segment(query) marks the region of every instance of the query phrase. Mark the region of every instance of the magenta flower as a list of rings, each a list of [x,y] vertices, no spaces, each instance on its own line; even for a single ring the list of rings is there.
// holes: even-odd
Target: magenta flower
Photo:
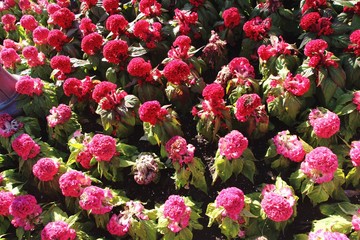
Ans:
[[[42,181],[49,181],[53,180],[54,176],[57,174],[59,169],[60,163],[55,160],[51,158],[41,158],[41,159],[37,161],[37,163],[33,166],[32,171],[35,177]]]
[[[108,189],[104,189],[94,186],[89,186],[85,188],[80,196],[80,199],[79,204],[82,209],[90,211],[94,214],[104,214],[111,211],[113,207],[111,204],[111,199],[112,201],[113,196],[110,190]]]
[[[168,112],[166,108],[161,107],[160,103],[158,101],[154,100],[155,101],[148,101],[142,104],[138,110],[140,119],[141,120],[144,122],[148,122],[152,125],[156,125],[159,122],[163,121],[166,115],[168,115]]]
[[[222,17],[224,20],[224,24],[226,28],[230,28],[231,29],[236,27],[240,24],[241,18],[241,16],[238,9],[236,7],[232,7],[227,9],[222,13]]]
[[[195,148],[192,144],[187,144],[186,139],[180,136],[174,136],[167,142],[165,147],[169,157],[173,162],[177,162],[181,165],[185,163],[186,164],[190,163],[193,161]]]
[[[310,123],[313,128],[313,130],[317,137],[322,138],[329,138],[335,134],[340,130],[340,119],[337,114],[334,113],[326,109],[322,109],[316,108],[317,109],[312,109],[309,115],[309,119]]]
[[[12,118],[9,114],[5,113],[1,113],[0,116],[0,136],[6,138],[10,137],[14,134],[21,128],[23,127],[23,123],[19,122],[15,119]]]
[[[68,240],[74,240],[76,237],[76,233],[74,229],[70,228],[70,227],[66,222],[60,221],[57,221],[53,222],[49,222],[44,228],[41,232],[41,240],[51,240],[55,239]]]
[[[43,85],[44,85],[40,78],[33,78],[29,76],[22,76],[16,83],[15,87],[16,91],[17,92],[21,94],[27,95],[32,97],[34,94],[38,96],[40,96],[43,92]]]
[[[36,157],[40,152],[40,146],[27,134],[20,134],[12,143],[12,147],[17,154],[24,160],[30,159]]]
[[[230,187],[220,191],[219,195],[217,196],[215,201],[216,205],[216,207],[222,207],[224,208],[224,212],[222,214],[223,217],[228,217],[235,221],[239,221],[241,217],[240,214],[243,209],[245,205],[244,200],[244,195],[243,191],[235,187]]]
[[[287,91],[296,96],[301,96],[308,92],[308,91],[310,88],[311,84],[309,79],[299,74],[297,74],[294,76],[293,77],[291,73],[289,73],[286,78],[284,82],[284,87]]]
[[[169,229],[173,232],[176,233],[180,231],[188,226],[191,213],[191,208],[185,205],[185,201],[184,200],[181,196],[177,195],[171,195],[166,201],[164,205],[163,216],[169,220],[168,229]]]
[[[81,194],[84,188],[91,185],[91,179],[82,172],[74,170],[70,170],[62,175],[59,180],[60,189],[61,189],[63,195],[66,196],[75,197],[79,197]]]
[[[290,135],[290,133],[287,129],[287,131],[283,131],[278,133],[273,139],[274,143],[275,144],[277,153],[280,154],[294,162],[301,162],[304,158],[306,154],[306,153],[301,142],[296,135]]]
[[[351,143],[351,147],[349,155],[350,155],[350,158],[354,167],[356,167],[360,166],[360,141],[354,141]]]
[[[9,208],[15,198],[15,197],[11,192],[7,191],[0,191],[0,216],[5,216],[9,215]]]
[[[349,239],[345,234],[337,232],[332,232],[321,229],[320,229],[315,232],[310,232],[308,238],[308,240],[316,240],[320,239],[333,240],[349,240]]]
[[[352,101],[357,107],[356,110],[360,112],[360,91],[358,91],[354,92],[354,93]]]
[[[261,98],[256,94],[245,94],[238,98],[236,102],[235,111],[235,117],[241,122],[245,122],[249,116],[250,116],[255,113],[255,109],[261,105]]]
[[[105,135],[101,134],[96,134],[92,139],[88,145],[89,151],[96,159],[98,161],[110,161],[113,156],[115,155],[116,151],[116,140],[110,136]]]
[[[240,132],[236,130],[233,130],[224,137],[219,139],[218,147],[220,152],[220,155],[225,156],[228,160],[240,158],[244,151],[248,146],[248,141],[246,137]]]
[[[356,214],[352,216],[352,225],[354,230],[356,231],[360,231],[360,208],[356,213]]]
[[[64,104],[61,104],[57,107],[53,107],[50,111],[50,115],[47,116],[47,120],[49,128],[50,127],[54,127],[58,125],[66,123],[71,117],[72,114],[71,109],[70,107]]]

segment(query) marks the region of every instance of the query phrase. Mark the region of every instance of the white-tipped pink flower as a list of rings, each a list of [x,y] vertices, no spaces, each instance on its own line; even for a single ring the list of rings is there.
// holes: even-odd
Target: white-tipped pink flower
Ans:
[[[220,152],[220,155],[225,156],[228,160],[240,158],[244,151],[248,146],[248,141],[246,137],[240,132],[236,130],[233,130],[228,134],[224,137],[219,139],[218,147]]]
[[[191,208],[185,205],[185,201],[184,200],[181,196],[177,195],[171,195],[166,201],[164,205],[163,216],[169,220],[168,229],[170,229],[172,232],[176,233],[187,227],[189,223],[191,212]]]
[[[306,154],[306,153],[301,142],[296,135],[290,135],[290,131],[282,131],[277,134],[273,139],[274,143],[275,144],[277,153],[280,154],[294,162],[301,162],[304,158]]]

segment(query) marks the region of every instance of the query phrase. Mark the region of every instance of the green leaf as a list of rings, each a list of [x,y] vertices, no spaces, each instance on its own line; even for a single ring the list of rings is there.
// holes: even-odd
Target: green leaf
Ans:
[[[224,210],[224,208],[222,207],[216,207],[216,204],[214,203],[209,203],[207,207],[205,215],[209,217],[209,220],[208,227],[212,227],[211,226],[216,219],[221,215]]]
[[[338,113],[340,115],[346,115],[351,113],[358,107],[353,103],[351,102],[349,103],[342,108]]]
[[[310,191],[307,195],[310,199],[313,204],[313,205],[317,205],[319,203],[327,201],[329,199],[329,195],[325,190],[322,185],[318,185],[314,187],[311,192]]]
[[[219,227],[221,228],[221,233],[225,235],[228,238],[234,238],[237,236],[238,236],[240,226],[239,225],[239,224],[228,217],[225,217]]]
[[[357,187],[359,185],[360,179],[360,169],[359,167],[355,167],[351,169],[346,176],[346,183],[347,185],[351,184],[355,187]]]
[[[243,163],[243,167],[242,174],[246,177],[253,183],[253,178],[256,171],[255,162],[249,159],[244,159]]]
[[[189,240],[193,238],[193,235],[191,231],[187,226],[186,228],[182,229],[175,238],[176,239],[180,240],[189,239]]]
[[[75,224],[79,217],[81,213],[81,211],[71,216],[64,221],[69,224],[70,227]]]
[[[115,69],[111,67],[107,69],[106,74],[106,79],[111,82],[114,83],[118,82],[117,81],[117,74]]]
[[[213,180],[213,185],[218,177],[220,177],[223,182],[224,182],[230,178],[232,174],[232,167],[230,161],[225,158],[221,156],[220,156],[216,158],[213,166],[215,169],[215,171],[213,175],[212,174]]]
[[[237,176],[243,169],[244,161],[242,158],[236,158],[238,159],[233,159],[230,161],[232,166],[233,173]]]
[[[190,183],[199,189],[206,193],[207,193],[207,186],[205,176],[205,167],[201,159],[195,157],[192,163],[188,164],[192,177],[191,176],[191,181]]]

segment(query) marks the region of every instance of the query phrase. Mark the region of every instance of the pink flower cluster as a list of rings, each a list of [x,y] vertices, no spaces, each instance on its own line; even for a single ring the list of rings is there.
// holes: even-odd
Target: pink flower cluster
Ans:
[[[85,17],[81,19],[80,23],[79,28],[82,33],[83,36],[85,36],[96,31],[96,26],[92,21],[90,18]],[[110,31],[112,31],[107,27],[106,25],[106,29]]]
[[[189,50],[191,47],[191,38],[185,35],[179,35],[175,40],[172,45],[172,47],[168,52],[168,57],[174,59],[187,59],[193,55],[189,55]]]
[[[69,78],[65,80],[63,86],[64,94],[67,96],[75,95],[78,99],[80,101],[81,101],[89,95],[93,89],[94,85],[91,80],[90,77],[86,76],[86,78],[82,80],[80,80],[76,78]]]
[[[124,98],[127,94],[125,91],[121,90],[117,90],[117,85],[113,83],[107,81],[103,81],[95,86],[94,90],[92,94],[92,98],[98,103],[103,110],[111,110],[113,109],[122,102]]]
[[[358,91],[354,92],[354,93],[352,101],[356,106],[357,111],[359,111],[360,113],[360,91]]]
[[[155,101],[148,101],[142,104],[138,110],[139,114],[140,120],[144,122],[148,122],[152,125],[156,125],[159,122],[163,121],[168,114],[168,110],[166,108],[162,107],[158,101],[154,100]]]
[[[201,104],[202,106],[202,111],[198,112],[195,108],[193,114],[196,115],[200,118],[206,118],[210,115],[219,116],[219,117],[223,117],[223,110],[225,110],[226,109],[225,102],[223,98],[225,94],[224,91],[223,87],[218,83],[214,83],[207,85],[203,90],[202,95],[204,98],[204,102],[203,100]]]
[[[261,98],[256,94],[245,94],[238,98],[236,102],[235,109],[235,116],[240,122],[244,122],[247,121],[248,117],[254,114],[255,110],[260,106],[261,106]]]
[[[304,161],[301,163],[300,170],[306,175],[314,182],[319,184],[331,181],[333,178],[338,166],[338,161],[337,157],[329,148],[325,147],[317,147],[307,154]]]
[[[146,43],[147,48],[151,49],[156,47],[156,43],[162,40],[161,32],[162,26],[160,22],[156,22],[152,23],[146,20],[140,20],[135,23],[133,31],[134,36],[137,37]]]
[[[104,0],[103,2],[103,6],[107,13],[111,14],[110,15],[115,13],[118,12],[119,2],[118,0]]]
[[[330,67],[328,66],[338,67],[338,63],[334,61],[334,60],[330,58],[334,55],[330,52],[325,52],[325,51],[328,47],[328,46],[327,42],[321,39],[314,39],[316,40],[312,40],[307,43],[304,49],[304,54],[311,59],[309,59],[309,66],[315,68],[320,67],[318,66],[323,66]]]
[[[70,73],[72,69],[72,65],[69,57],[63,55],[59,55],[53,57],[50,62],[51,68],[58,71],[55,75],[56,78],[60,80],[65,80],[66,78],[66,74]]]
[[[0,63],[2,63],[6,69],[7,68],[13,69],[17,63],[21,62],[21,58],[13,48],[2,48],[0,52]]]
[[[360,231],[360,209],[358,209],[358,210],[352,217],[352,225],[354,230],[356,231]]]
[[[321,17],[321,15],[317,12],[312,12],[302,16],[302,17],[300,21],[300,26],[303,30],[311,32],[317,33],[318,36],[325,35],[331,35],[334,31],[335,30],[331,28],[331,18]]]
[[[60,52],[64,44],[70,41],[70,40],[61,30],[57,29],[53,29],[48,33],[47,38],[46,40],[48,44],[54,48],[55,48],[56,51]],[[65,59],[62,60],[66,61]],[[68,65],[68,63],[65,64]],[[66,68],[68,68],[67,66]]]
[[[118,64],[126,60],[128,56],[128,43],[122,40],[110,40],[112,41],[108,41],[103,48],[103,54],[105,59],[110,63]]]
[[[268,218],[276,222],[280,222],[289,220],[293,214],[294,211],[293,208],[296,202],[293,192],[290,187],[283,187],[280,189],[276,189],[276,186],[272,184],[268,184],[263,188],[262,193],[263,198],[261,202],[261,206]]]
[[[85,36],[84,37],[81,42],[81,48],[83,51],[85,53],[91,56],[92,55],[94,55],[101,50],[102,45],[103,41],[104,41],[102,36],[98,33],[94,32],[95,33],[91,33]]]
[[[162,11],[162,9],[161,11],[162,6],[160,3],[155,0],[141,0],[139,4],[139,8],[140,12],[144,14],[145,16],[149,16],[154,17],[161,15]]]
[[[337,114],[334,113],[330,111],[329,110],[316,108],[317,109],[312,109],[309,115],[309,121],[311,125],[313,128],[313,130],[317,137],[322,138],[329,138],[335,134],[340,130],[340,119]]]
[[[42,211],[41,207],[37,204],[37,200],[34,196],[27,194],[29,195],[21,195],[14,198],[9,208],[9,213],[14,217],[11,221],[15,228],[19,227],[23,227],[25,231],[29,231],[34,230],[36,224],[40,223],[40,219],[39,217],[42,212]]]
[[[131,60],[128,65],[127,68],[128,73],[132,76],[147,80],[151,80],[151,76],[150,76],[152,69],[152,67],[150,61],[146,61],[142,58],[140,57],[136,57]]]
[[[16,133],[19,129],[23,127],[23,123],[20,122],[15,119],[12,118],[9,114],[5,113],[1,113],[0,116],[0,136],[6,138],[10,137],[11,136]]]
[[[56,222],[51,222],[47,224],[41,232],[41,240],[50,240],[57,239],[70,240],[74,240],[76,237],[76,233],[74,229],[70,228],[70,227],[66,222],[60,221],[54,221]]]
[[[8,191],[2,191],[4,190],[0,191],[0,216],[5,216],[9,215],[9,208],[11,204],[15,197],[12,193]]]
[[[140,220],[149,220],[148,216],[143,213],[145,209],[143,205],[139,202],[133,201],[129,201],[124,208],[125,209],[118,214],[119,215],[113,214],[109,221],[107,225],[107,229],[112,235],[119,236],[123,236],[129,231],[133,219],[136,218]]]
[[[304,158],[306,154],[306,153],[301,142],[296,135],[290,135],[290,133],[288,130],[280,132],[273,138],[274,145],[275,143],[277,153],[280,154],[294,162],[301,162]]]
[[[109,162],[116,153],[116,140],[110,136],[102,134],[96,134],[87,146],[90,153],[95,157],[97,161],[105,161]]]
[[[15,25],[16,21],[16,17],[14,15],[10,14],[6,14],[1,17],[1,21],[3,25],[4,30],[7,32],[13,31],[16,30],[16,26]]]
[[[191,4],[195,7],[198,7],[204,4],[205,0],[189,0],[190,4]]]
[[[17,137],[17,138],[13,140],[12,145],[12,147],[17,154],[24,160],[27,160],[36,157],[40,152],[40,146],[27,134],[22,134]]]
[[[228,66],[233,76],[237,77],[239,81],[239,83],[242,83],[242,79],[243,80],[247,78],[254,78],[255,76],[254,68],[250,63],[248,59],[243,57],[236,57],[229,62]]]
[[[188,164],[192,162],[193,161],[195,148],[192,144],[187,144],[186,139],[180,136],[174,136],[166,143],[165,147],[168,154],[168,157],[174,162],[178,162],[181,166],[184,164]]]
[[[71,27],[75,18],[75,14],[65,7],[63,7],[53,13],[50,13],[50,16],[53,21],[54,24],[64,29],[67,29]]]
[[[351,160],[354,167],[356,167],[360,166],[360,141],[353,141],[351,144],[351,148],[349,153],[350,157]]]
[[[105,28],[108,30],[113,33],[113,37],[116,37],[121,35],[126,32],[126,30],[128,26],[128,22],[123,15],[117,14],[113,14],[115,15],[110,15],[106,21]]]
[[[217,208],[222,207],[224,208],[224,212],[223,210],[222,215],[224,217],[228,217],[235,221],[242,221],[242,217],[240,215],[245,205],[244,199],[244,195],[243,191],[235,187],[230,187],[220,191],[220,192],[216,198],[215,202]]]
[[[38,23],[34,16],[30,15],[23,15],[20,20],[20,25],[26,30],[30,32],[34,30],[38,25]]]
[[[46,60],[45,54],[41,52],[39,53],[36,47],[32,46],[28,46],[24,48],[23,47],[22,53],[23,55],[27,60],[28,65],[30,68],[43,65],[45,64],[45,58]]]
[[[35,28],[33,32],[32,31],[33,40],[35,44],[40,45],[46,44],[48,43],[47,39],[50,31],[48,28],[41,26],[37,26],[39,27]]]
[[[50,115],[47,116],[46,119],[47,117],[48,126],[50,127],[54,127],[58,125],[66,123],[71,117],[72,114],[71,109],[70,107],[64,104],[61,104],[57,107],[53,107],[50,111]]]
[[[187,82],[188,77],[190,73],[190,67],[186,63],[181,60],[177,59],[175,59],[166,64],[166,65],[163,71],[163,73],[167,80],[172,83],[177,85],[182,83],[183,82]]]
[[[262,19],[258,16],[256,16],[256,17],[246,22],[245,23],[243,27],[246,37],[247,37],[255,41],[259,41],[263,39],[267,36],[272,24],[271,18]]]
[[[218,147],[220,154],[220,155],[224,156],[229,160],[236,159],[240,158],[244,151],[248,146],[248,141],[246,137],[240,132],[236,130],[233,130],[224,137],[219,139]]]
[[[29,76],[22,76],[16,83],[15,88],[17,93],[27,95],[32,97],[34,94],[38,96],[39,96],[42,94],[43,90],[43,85],[44,85],[41,79],[37,78],[33,78]]]
[[[287,91],[296,96],[301,96],[308,92],[309,90],[311,85],[310,80],[306,77],[302,76],[301,74],[297,74],[294,76],[293,77],[291,73],[289,73],[286,78],[284,82],[284,87]]]
[[[236,27],[239,26],[241,20],[241,16],[238,9],[236,7],[232,7],[227,9],[222,13],[222,17],[224,20],[224,24],[226,28],[230,28],[231,29]]]
[[[198,14],[195,12],[191,12],[191,11],[175,9],[175,13],[174,20],[176,20],[178,23],[180,27],[180,33],[183,35],[188,35],[191,31],[191,26],[195,25],[198,20]]]
[[[172,195],[168,197],[168,198],[165,202],[163,212],[164,217],[168,219],[169,221],[168,227],[172,232],[176,233],[187,227],[189,223],[191,212],[191,208],[187,206],[186,205],[184,200],[182,196],[176,195]]]
[[[42,158],[38,160],[34,166],[33,165],[32,171],[35,177],[42,181],[51,181],[58,172],[60,164],[59,162],[51,158]]]
[[[92,214],[104,214],[111,211],[113,207],[111,204],[111,199],[112,201],[113,196],[110,190],[108,189],[104,189],[94,186],[89,186],[85,188],[80,196],[80,199],[79,204],[82,209],[86,210],[91,211]]]
[[[292,47],[287,43],[285,42],[281,36],[278,38],[272,37],[271,40],[271,45],[262,45],[258,48],[257,52],[262,61],[266,61],[272,57],[280,55],[290,55]]]
[[[319,9],[327,6],[327,0],[305,0],[301,10],[302,10],[302,14],[303,13],[309,10],[317,10]]]
[[[63,195],[65,196],[74,197],[79,197],[81,194],[84,188],[91,185],[91,179],[82,172],[74,170],[70,170],[62,175],[61,176],[59,180],[59,185]]]
[[[308,238],[308,240],[316,240],[320,239],[329,240],[349,240],[349,239],[345,234],[337,232],[332,232],[321,229],[320,229],[315,232],[310,232]]]
[[[134,178],[137,184],[142,185],[146,185],[157,180],[159,175],[159,165],[156,161],[155,159],[156,155],[152,153],[145,153],[147,152],[139,154],[139,155],[136,160],[135,165],[133,168]]]
[[[350,38],[350,42],[351,42],[348,47],[347,51],[352,52],[358,57],[359,55],[360,57],[360,29],[358,29],[351,33]]]

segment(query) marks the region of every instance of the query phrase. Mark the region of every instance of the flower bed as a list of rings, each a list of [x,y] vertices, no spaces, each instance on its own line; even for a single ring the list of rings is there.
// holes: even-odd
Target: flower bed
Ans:
[[[324,0],[282,1],[228,0],[122,0],[37,0],[6,0],[0,3],[1,28],[0,63],[9,72],[20,76],[16,82],[0,77],[0,100],[9,106],[7,100],[16,97],[16,108],[0,108],[0,239],[232,239],[360,239],[360,140],[360,60],[360,1]]]

